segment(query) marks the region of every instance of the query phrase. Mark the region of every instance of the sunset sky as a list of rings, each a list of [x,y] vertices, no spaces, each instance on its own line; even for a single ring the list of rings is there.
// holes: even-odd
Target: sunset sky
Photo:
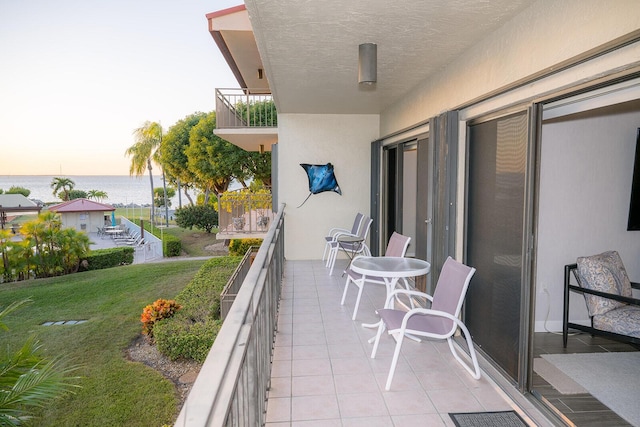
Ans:
[[[0,175],[128,175],[130,161],[123,152],[135,142],[132,132],[146,121],[159,121],[166,130],[178,120],[196,111],[213,111],[215,107],[214,91],[216,87],[238,87],[237,83],[208,31],[206,13],[242,4],[242,0],[55,0],[0,0]]]

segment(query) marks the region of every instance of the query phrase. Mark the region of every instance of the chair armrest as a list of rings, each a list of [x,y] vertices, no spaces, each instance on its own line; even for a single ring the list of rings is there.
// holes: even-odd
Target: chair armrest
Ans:
[[[359,237],[349,231],[339,231],[337,232],[331,236],[333,242],[337,241],[338,238],[342,236],[346,236]]]
[[[607,293],[582,287],[580,279],[577,273],[577,264],[570,264],[565,266],[566,271],[571,272],[578,283],[578,286],[570,284],[568,276],[566,274],[565,280],[566,292],[571,291],[579,293],[594,295],[608,299],[626,303],[633,305],[640,306],[640,299],[631,297],[627,297],[616,294]],[[640,284],[635,282],[631,282],[632,288],[636,289],[640,289]]]
[[[613,294],[603,292],[589,289],[578,286],[573,285],[569,285],[569,290],[580,293],[593,295],[608,299],[626,303],[633,305],[640,306],[640,299]]]
[[[424,298],[433,303],[433,297],[426,293],[418,291],[412,290],[403,289],[399,288],[401,289],[396,289],[389,294],[386,299],[384,307],[388,308],[390,303],[397,295],[401,294],[409,296],[416,296]]]
[[[343,228],[336,228],[338,227],[330,229],[328,235],[333,237],[334,233],[340,232],[347,233],[351,234],[351,231]]]

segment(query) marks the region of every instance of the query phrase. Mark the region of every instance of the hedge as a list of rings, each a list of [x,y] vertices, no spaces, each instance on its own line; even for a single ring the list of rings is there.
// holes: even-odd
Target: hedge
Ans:
[[[260,247],[262,243],[263,239],[251,238],[245,239],[232,239],[229,245],[229,255],[234,256],[244,256],[248,250],[252,247]]]
[[[187,286],[174,298],[182,307],[173,317],[161,320],[154,325],[153,334],[158,350],[173,360],[180,358],[193,359],[202,363],[206,357],[221,326],[220,313],[220,295],[229,279],[238,266],[242,258],[229,256],[213,258],[206,262]]]
[[[85,256],[80,264],[78,271],[85,271],[96,270],[114,267],[127,264],[132,264],[134,259],[134,248],[132,247],[125,246],[113,248],[92,250]]]
[[[180,256],[182,251],[182,247],[181,240],[177,237],[166,233],[162,236],[163,242],[163,250],[164,256],[169,257]]]

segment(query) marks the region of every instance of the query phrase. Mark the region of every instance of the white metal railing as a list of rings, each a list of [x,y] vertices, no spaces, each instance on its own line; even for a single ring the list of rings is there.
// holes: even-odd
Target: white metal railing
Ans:
[[[277,114],[271,93],[255,93],[255,90],[247,89],[216,89],[216,128],[220,129],[233,128],[262,127],[277,127]]]
[[[176,427],[261,426],[265,424],[267,392],[270,382],[270,370],[284,266],[284,204],[282,204],[233,303],[175,423]]]
[[[158,238],[150,232],[145,230],[144,235],[144,243],[135,248],[136,249],[135,256],[136,260],[138,259],[142,262],[163,257],[163,245],[162,240]],[[120,222],[121,225],[132,232],[137,232],[141,234],[141,227],[124,217],[121,217]]]

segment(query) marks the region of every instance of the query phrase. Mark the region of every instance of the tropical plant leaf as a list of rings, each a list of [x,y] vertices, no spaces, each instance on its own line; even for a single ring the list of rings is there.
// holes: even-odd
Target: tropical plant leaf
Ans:
[[[21,425],[30,419],[34,409],[41,408],[50,401],[72,391],[79,386],[75,382],[80,378],[68,376],[79,367],[66,367],[61,357],[48,360],[39,354],[42,344],[33,336],[28,338],[20,348],[14,351],[5,348],[0,355],[0,426],[17,426]],[[4,309],[0,313],[0,325],[6,330],[6,326],[1,320],[7,315],[31,300],[26,299],[11,304]]]

